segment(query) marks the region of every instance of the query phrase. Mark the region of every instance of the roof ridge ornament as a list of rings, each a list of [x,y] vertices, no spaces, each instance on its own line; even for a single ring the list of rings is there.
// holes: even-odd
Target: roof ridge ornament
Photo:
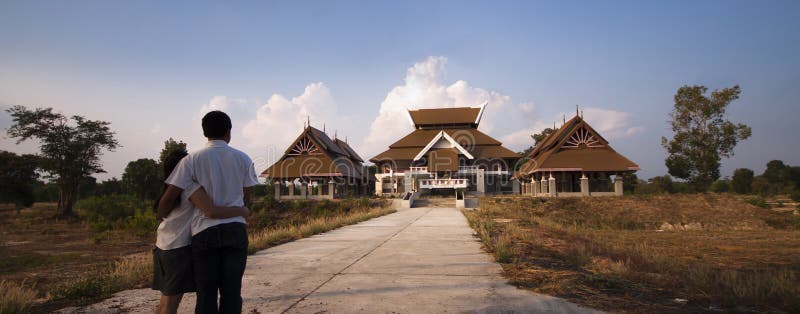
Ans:
[[[477,125],[479,124],[483,114],[486,106],[488,105],[488,101],[484,101],[480,106],[480,110],[477,117],[475,121],[475,124]]]

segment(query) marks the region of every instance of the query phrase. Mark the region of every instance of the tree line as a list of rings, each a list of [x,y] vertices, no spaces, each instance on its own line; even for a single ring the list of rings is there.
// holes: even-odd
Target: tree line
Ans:
[[[39,153],[18,155],[0,150],[0,202],[15,203],[18,209],[30,205],[35,201],[56,201],[58,214],[64,216],[72,216],[74,203],[80,198],[95,195],[130,194],[142,201],[156,199],[162,187],[164,178],[162,166],[167,155],[175,149],[186,149],[186,144],[171,138],[166,141],[158,159],[142,158],[129,162],[120,180],[115,177],[98,183],[93,175],[105,172],[99,161],[104,151],[113,151],[120,147],[108,122],[88,119],[77,115],[68,117],[49,108],[28,108],[17,105],[6,110],[12,117],[13,123],[6,133],[19,142],[34,140],[39,143]],[[668,118],[673,134],[671,138],[662,138],[661,143],[667,152],[665,163],[670,174],[644,181],[631,174],[625,177],[626,190],[675,192],[679,191],[694,192],[719,191],[771,195],[781,193],[796,193],[800,184],[798,167],[791,167],[778,160],[770,161],[764,173],[758,176],[748,169],[737,169],[731,178],[719,178],[722,159],[733,157],[736,144],[751,137],[752,131],[748,125],[727,121],[725,112],[730,104],[739,98],[742,89],[737,85],[713,91],[709,94],[705,85],[681,86],[674,96],[674,106]],[[525,151],[525,155],[543,139],[558,129],[547,129],[532,136],[536,143]],[[255,191],[258,196],[266,194],[266,187],[260,187]]]

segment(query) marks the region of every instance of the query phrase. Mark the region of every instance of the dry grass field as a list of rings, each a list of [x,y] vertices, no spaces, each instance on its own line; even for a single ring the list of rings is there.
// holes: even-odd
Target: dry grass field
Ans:
[[[125,230],[106,230],[99,232],[78,217],[68,220],[54,218],[54,204],[37,204],[18,213],[11,207],[0,207],[0,222],[3,226],[0,247],[0,313],[48,312],[65,306],[85,304],[105,298],[120,290],[149,286],[152,274],[152,262],[150,252],[155,240],[154,230],[150,233],[132,233]],[[260,203],[254,204],[254,213],[249,219],[248,227],[252,252],[393,212],[383,200],[354,199],[350,200],[272,203],[268,204]]]
[[[481,199],[479,209],[464,213],[489,250],[503,266],[505,274],[514,285],[538,292],[559,296],[584,305],[615,312],[704,312],[717,310],[751,312],[800,312],[800,217],[790,211],[775,211],[750,205],[741,199],[726,195],[702,194],[698,195],[666,195],[555,199],[514,197]]]

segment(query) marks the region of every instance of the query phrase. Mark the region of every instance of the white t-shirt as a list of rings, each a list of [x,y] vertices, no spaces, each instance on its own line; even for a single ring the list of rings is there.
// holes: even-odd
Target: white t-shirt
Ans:
[[[195,209],[195,208],[189,200],[190,196],[201,186],[196,183],[192,183],[188,188],[183,190],[181,194],[179,206],[173,209],[170,213],[158,226],[157,233],[156,246],[162,250],[170,250],[186,246],[191,244],[191,235],[190,225]]]
[[[243,206],[243,188],[255,186],[258,182],[252,160],[244,153],[229,146],[224,140],[212,140],[207,143],[206,147],[183,158],[167,180],[166,183],[185,190],[195,182],[199,183],[207,192],[216,206],[235,207]],[[190,232],[194,235],[212,226],[233,222],[246,223],[245,219],[240,216],[224,219],[212,219],[205,216],[202,211],[198,210],[193,214]]]

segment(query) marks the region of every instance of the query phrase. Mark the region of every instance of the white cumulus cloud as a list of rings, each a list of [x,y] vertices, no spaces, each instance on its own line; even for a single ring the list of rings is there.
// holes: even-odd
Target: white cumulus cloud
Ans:
[[[269,97],[267,101],[262,103],[245,99],[222,96],[212,97],[209,102],[201,107],[197,117],[198,121],[206,113],[213,110],[220,110],[226,112],[231,118],[233,123],[232,138],[232,145],[243,150],[253,159],[258,172],[264,169],[279,158],[285,150],[300,133],[309,118],[312,126],[323,129],[323,125],[340,124],[347,124],[348,118],[338,116],[336,103],[328,87],[322,82],[308,84],[304,89],[302,94],[290,98],[276,93]]]
[[[490,132],[495,122],[495,118],[501,107],[509,101],[509,97],[500,93],[471,86],[467,81],[459,80],[449,85],[443,81],[447,59],[443,57],[429,57],[423,61],[415,64],[407,70],[403,85],[396,86],[390,90],[386,97],[380,105],[378,115],[372,122],[368,133],[360,146],[365,156],[369,158],[386,149],[394,141],[413,130],[408,118],[407,109],[456,107],[463,106],[476,106],[485,102],[489,104],[480,126],[481,131]]]

